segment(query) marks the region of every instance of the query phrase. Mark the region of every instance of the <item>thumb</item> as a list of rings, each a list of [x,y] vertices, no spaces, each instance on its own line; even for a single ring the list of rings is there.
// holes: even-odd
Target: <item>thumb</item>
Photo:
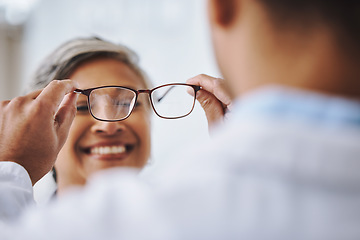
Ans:
[[[206,91],[202,91],[200,90],[197,94],[196,98],[204,110],[208,123],[209,127],[211,127],[216,123],[222,120],[224,115],[224,109],[222,103],[212,94]]]
[[[59,140],[59,142],[64,143],[69,131],[71,125],[76,113],[76,101],[78,96],[76,93],[72,92],[66,95],[61,103],[59,108],[55,116],[55,120],[57,124],[57,132]]]

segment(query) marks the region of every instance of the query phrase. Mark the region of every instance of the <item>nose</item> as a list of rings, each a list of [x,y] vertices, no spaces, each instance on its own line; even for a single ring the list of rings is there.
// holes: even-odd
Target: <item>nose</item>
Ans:
[[[96,123],[91,127],[91,131],[96,134],[104,135],[105,136],[109,135],[109,136],[118,134],[121,132],[123,132],[126,128],[125,124],[121,121],[116,122],[112,122],[96,121]]]

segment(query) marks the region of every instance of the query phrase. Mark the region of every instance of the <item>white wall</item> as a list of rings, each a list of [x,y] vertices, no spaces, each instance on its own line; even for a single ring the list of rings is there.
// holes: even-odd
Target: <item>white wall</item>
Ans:
[[[21,78],[22,60],[22,44],[23,30],[22,26],[12,26],[7,24],[3,21],[0,21],[0,100],[7,100],[12,98],[18,95],[22,86]]]

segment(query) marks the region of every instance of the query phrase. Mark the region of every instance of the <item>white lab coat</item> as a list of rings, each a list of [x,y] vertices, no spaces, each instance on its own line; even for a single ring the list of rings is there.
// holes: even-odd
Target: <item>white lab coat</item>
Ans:
[[[0,164],[0,190],[1,188],[0,197],[0,215],[2,220],[10,221],[17,218],[22,212],[26,208],[34,204],[32,184],[26,171],[24,168],[12,162],[4,162]]]
[[[360,239],[360,103],[348,100],[276,88],[263,90],[241,99],[235,105],[232,116],[224,127],[219,128],[214,138],[204,145],[188,151],[175,163],[164,167],[160,174],[150,181],[139,179],[135,173],[128,169],[112,169],[94,178],[84,190],[76,191],[62,199],[47,206],[25,210],[16,224],[3,223],[0,227],[0,239],[88,239],[285,239]],[[0,176],[7,170],[7,180],[0,179],[0,198],[6,195],[8,199],[13,198],[15,202],[26,204],[18,199],[25,199],[31,202],[31,188],[27,172],[18,165],[1,163]],[[22,210],[20,205],[7,201],[8,206],[0,205],[0,214],[14,208],[15,215]],[[10,180],[15,187],[8,188]]]

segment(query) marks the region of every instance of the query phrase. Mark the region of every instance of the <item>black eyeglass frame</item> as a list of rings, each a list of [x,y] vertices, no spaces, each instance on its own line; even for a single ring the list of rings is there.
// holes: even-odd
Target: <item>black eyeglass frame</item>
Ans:
[[[139,94],[143,93],[147,93],[148,94],[150,103],[155,114],[161,118],[166,119],[177,119],[185,117],[189,115],[193,110],[195,105],[197,92],[202,89],[200,86],[190,84],[182,83],[172,83],[168,84],[162,85],[156,87],[152,89],[143,89],[137,90],[127,87],[114,85],[102,86],[92,88],[84,89],[75,89],[74,92],[77,93],[87,96],[87,102],[89,111],[92,117],[96,119],[96,120],[108,122],[115,122],[124,120],[128,118],[131,114],[135,108]],[[90,95],[92,91],[103,88],[110,88],[113,87],[125,89],[129,90],[135,93],[135,101],[133,106],[131,110],[124,118],[112,120],[101,119],[95,116],[92,112],[90,105]],[[165,117],[160,115],[156,110],[154,106],[152,97],[152,92],[158,89],[158,88],[170,86],[177,86],[175,85],[179,85],[191,87],[194,89],[194,99],[191,110],[187,113],[187,114],[176,117]],[[164,95],[164,97],[167,93],[167,91]]]

